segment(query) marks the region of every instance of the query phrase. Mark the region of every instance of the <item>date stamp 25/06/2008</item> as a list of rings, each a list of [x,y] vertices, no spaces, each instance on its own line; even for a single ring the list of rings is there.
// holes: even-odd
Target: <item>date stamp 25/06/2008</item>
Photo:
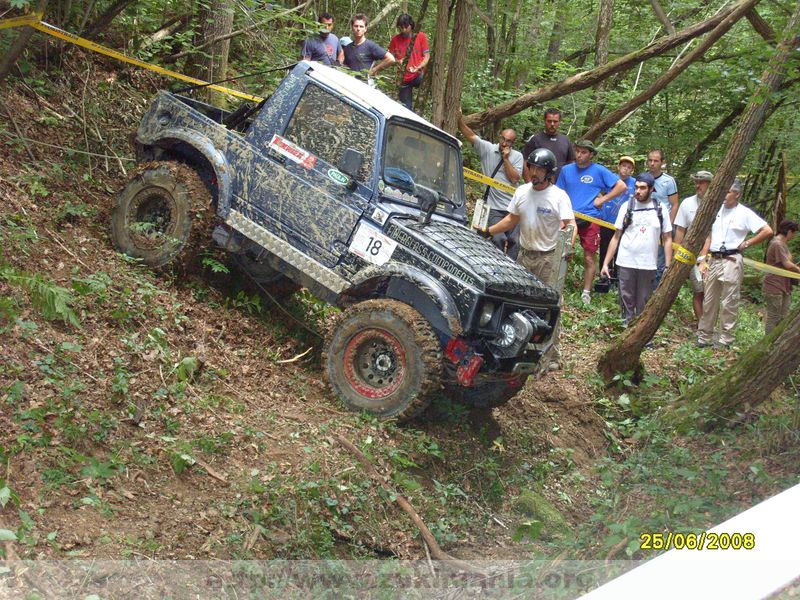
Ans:
[[[680,549],[697,550],[753,550],[755,546],[755,533],[719,533],[709,532],[693,533],[689,532],[685,533],[667,531],[669,532],[642,532],[639,537],[641,550],[663,550]]]

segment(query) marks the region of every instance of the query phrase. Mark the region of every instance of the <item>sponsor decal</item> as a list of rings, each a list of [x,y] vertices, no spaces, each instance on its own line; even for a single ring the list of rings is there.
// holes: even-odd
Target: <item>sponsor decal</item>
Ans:
[[[442,269],[448,273],[474,287],[477,287],[477,283],[474,278],[463,270],[446,259],[427,246],[401,230],[394,228],[393,234],[397,241],[427,261]]]
[[[344,186],[348,184],[349,178],[343,173],[337,170],[338,169],[330,168],[327,173],[328,177],[337,184]]]
[[[274,134],[268,145],[268,148],[302,166],[308,170],[312,169],[316,163],[317,157],[288,140],[276,134]]]
[[[385,224],[388,217],[388,213],[379,208],[374,208],[372,215],[372,219],[381,224],[381,225]]]

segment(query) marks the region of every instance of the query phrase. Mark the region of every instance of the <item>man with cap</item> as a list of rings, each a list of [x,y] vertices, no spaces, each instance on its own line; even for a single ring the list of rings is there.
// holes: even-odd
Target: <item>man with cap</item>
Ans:
[[[555,254],[560,229],[573,225],[573,238],[569,243],[574,244],[576,235],[574,216],[569,197],[563,190],[552,184],[552,177],[557,167],[556,158],[550,150],[542,148],[533,151],[527,158],[527,169],[531,176],[531,181],[518,187],[508,207],[508,215],[497,223],[479,232],[486,238],[519,227],[521,233],[519,254],[516,261],[547,285],[553,287],[558,281],[559,261]],[[548,365],[549,370],[559,369],[559,353],[557,343],[558,329],[554,336],[552,360]]]
[[[499,133],[499,143],[494,144],[481,138],[464,122],[463,116],[459,110],[458,124],[460,131],[473,146],[480,160],[483,174],[506,184],[516,187],[523,170],[523,155],[512,147],[516,139],[516,132],[512,129],[505,129]],[[509,193],[487,185],[483,199],[490,209],[488,225],[491,226],[499,222],[509,214],[508,207],[512,197]],[[506,253],[511,259],[516,259],[519,251],[519,227],[515,227],[509,231],[504,230],[493,236],[492,240],[495,246]]]
[[[674,245],[679,245],[683,242],[686,232],[694,220],[700,203],[703,199],[713,178],[713,174],[708,171],[701,170],[690,176],[695,185],[696,194],[686,198],[680,204],[675,221]],[[699,269],[696,264],[692,269],[689,279],[692,287],[693,295],[693,307],[695,318],[699,321],[702,314],[704,294],[704,284]]]
[[[601,219],[612,225],[611,227],[600,227],[599,265],[604,264],[609,244],[615,233],[614,225],[621,206],[634,196],[634,187],[635,179],[632,175],[635,169],[635,160],[629,156],[621,156],[618,163],[617,171],[621,180],[626,184],[627,188],[623,194],[605,203],[600,210]],[[609,262],[609,271],[611,279],[617,278],[615,261],[613,257]]]
[[[671,236],[672,229],[668,213],[652,195],[655,183],[652,174],[645,172],[636,177],[634,187],[634,197],[621,206],[615,222],[616,230],[610,243],[607,255],[601,269],[601,274],[609,278],[609,264],[619,249],[616,261],[619,280],[619,295],[623,321],[626,326],[643,311],[647,301],[654,291],[653,281],[656,276],[659,241],[665,249],[666,265],[670,264],[672,255]]]
[[[703,347],[713,344],[720,347],[730,347],[735,340],[734,333],[738,318],[740,291],[743,275],[743,251],[771,237],[773,232],[767,222],[750,209],[738,203],[741,193],[741,183],[737,178],[731,186],[712,226],[711,234],[707,239],[701,254],[705,257],[699,268],[704,275],[704,293],[703,312],[698,324],[697,345]],[[713,340],[715,326],[718,315],[720,324],[718,341]],[[748,232],[756,234],[751,238],[746,240]]]
[[[591,140],[580,140],[575,143],[575,153],[576,161],[562,167],[556,185],[567,192],[574,211],[599,219],[602,206],[607,202],[623,194],[627,189],[627,185],[607,168],[592,161],[597,151]],[[584,251],[584,273],[583,290],[581,296],[582,302],[587,305],[591,303],[591,295],[590,291],[597,268],[596,259],[600,238],[600,225],[582,219],[578,216],[577,225],[582,247]]]
[[[544,112],[544,128],[530,137],[524,147],[522,154],[524,160],[535,150],[539,148],[546,148],[554,154],[557,162],[557,167],[553,179],[557,179],[563,165],[574,162],[575,156],[573,147],[568,137],[558,132],[561,120],[561,112],[555,108],[547,108]],[[527,183],[531,180],[531,176],[527,169],[527,161],[522,176]]]

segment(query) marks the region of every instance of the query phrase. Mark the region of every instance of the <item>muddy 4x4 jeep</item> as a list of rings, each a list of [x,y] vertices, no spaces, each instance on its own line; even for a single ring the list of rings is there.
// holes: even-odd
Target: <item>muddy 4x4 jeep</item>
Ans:
[[[329,331],[324,350],[324,370],[334,392],[350,409],[365,409],[381,417],[409,418],[421,412],[439,388],[469,405],[493,407],[508,401],[537,367],[559,317],[558,295],[467,227],[460,142],[376,90],[343,73],[314,63],[301,62],[286,76],[271,97],[257,106],[231,113],[167,92],[158,93],[138,128],[135,145],[141,165],[119,195],[112,221],[115,248],[156,267],[190,258],[210,237],[236,257],[240,266],[269,290],[290,290],[303,285],[320,298],[343,309]]]

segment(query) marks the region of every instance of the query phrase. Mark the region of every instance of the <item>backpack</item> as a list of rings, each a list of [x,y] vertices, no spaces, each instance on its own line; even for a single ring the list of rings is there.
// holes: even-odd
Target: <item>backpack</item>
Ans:
[[[635,199],[632,198],[629,203],[622,225],[621,235],[623,235],[632,222],[632,218],[634,210],[633,207],[635,203]],[[656,211],[659,220],[661,233],[663,233],[663,215],[662,210],[663,208],[661,202],[657,200],[652,200],[656,206],[651,208],[635,209],[636,212],[640,212],[654,210]]]

